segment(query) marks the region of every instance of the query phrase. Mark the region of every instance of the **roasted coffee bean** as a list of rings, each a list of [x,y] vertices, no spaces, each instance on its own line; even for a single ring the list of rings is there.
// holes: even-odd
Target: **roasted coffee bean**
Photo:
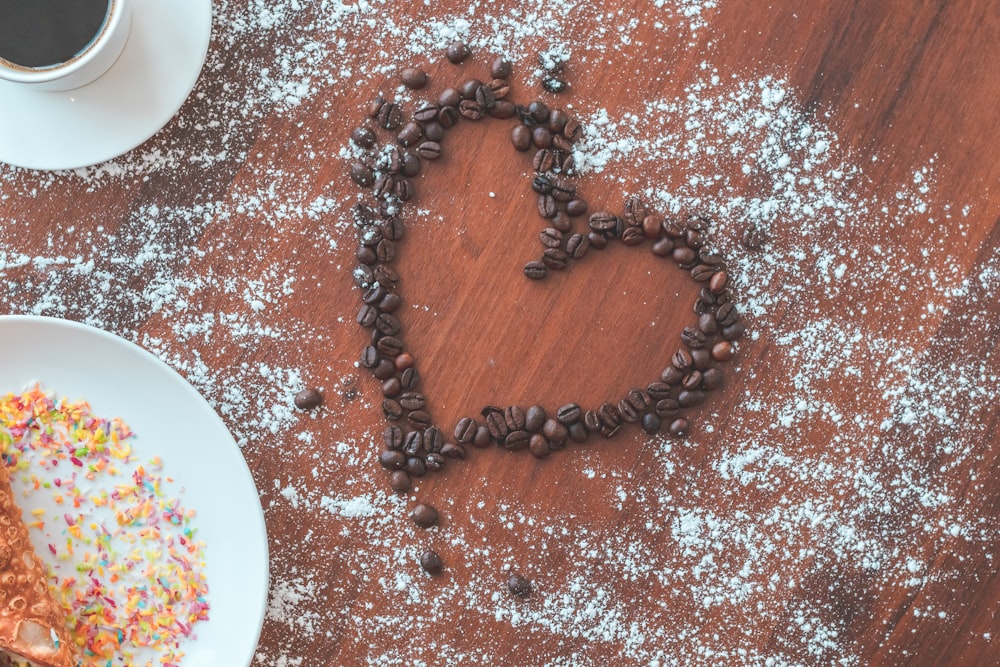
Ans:
[[[421,410],[425,407],[426,401],[424,395],[419,392],[413,391],[407,391],[402,394],[399,399],[400,404],[404,409],[412,411],[415,410]]]
[[[601,427],[601,422],[597,410],[588,410],[584,413],[583,422],[590,432],[594,432],[599,431]]]
[[[480,120],[485,116],[485,112],[475,100],[463,100],[460,104],[458,110],[461,116],[469,120],[476,121]]]
[[[639,420],[642,412],[636,410],[627,400],[623,399],[618,402],[618,409],[623,421],[627,423],[633,423]]]
[[[704,238],[699,231],[693,229],[689,229],[684,231],[684,237],[686,245],[696,250],[701,248],[704,244]]]
[[[738,320],[731,325],[723,327],[721,333],[724,339],[728,341],[734,341],[742,337],[746,330],[746,328],[742,321]]]
[[[403,114],[399,105],[391,102],[386,102],[380,109],[378,113],[377,119],[380,127],[384,129],[392,131],[397,129],[403,124]]]
[[[718,362],[726,362],[733,358],[734,352],[734,348],[731,342],[724,340],[716,343],[711,350],[711,355],[712,359]]]
[[[437,159],[441,156],[442,150],[440,144],[434,141],[425,141],[417,146],[416,151],[419,156],[424,159],[433,160]]]
[[[724,374],[721,369],[714,367],[704,370],[702,377],[702,384],[704,389],[710,391],[721,387],[724,382]]]
[[[587,237],[578,233],[576,233],[569,236],[566,241],[565,249],[568,256],[573,259],[579,259],[583,257],[589,248],[589,241]]]
[[[425,458],[420,457],[408,457],[406,460],[405,471],[412,477],[421,477],[426,473],[427,469]]]
[[[485,425],[479,425],[476,430],[476,434],[472,442],[473,446],[480,448],[486,447],[492,442],[492,438],[488,429]]]
[[[662,225],[664,220],[663,216],[657,213],[651,213],[643,217],[640,224],[646,237],[650,239],[658,239],[662,234]]]
[[[567,153],[571,151],[573,147],[573,144],[563,136],[554,134],[552,138],[552,148]]]
[[[568,437],[568,431],[565,425],[561,423],[555,418],[549,418],[543,425],[542,430],[542,434],[547,438],[550,443],[561,444],[565,444]]]
[[[380,264],[373,269],[373,277],[382,285],[390,289],[394,288],[399,281],[399,276],[397,272],[386,264]]]
[[[547,106],[542,102],[537,100],[528,104],[527,110],[531,117],[538,123],[546,123],[549,118],[550,112]]]
[[[535,172],[546,172],[550,171],[554,168],[556,160],[554,152],[548,149],[538,149],[533,156],[532,165]]]
[[[391,398],[398,398],[398,396],[402,390],[401,384],[399,378],[395,377],[392,377],[385,380],[382,384],[382,392],[384,397]]]
[[[725,266],[725,261],[723,257],[715,253],[707,252],[703,249],[699,251],[699,259],[700,263],[715,267],[718,270],[723,270]]]
[[[625,201],[624,208],[623,219],[627,225],[637,227],[642,225],[644,219],[648,213],[648,209],[645,203],[639,197],[631,196]]]
[[[739,319],[739,315],[735,307],[732,303],[726,303],[721,305],[716,313],[716,318],[721,327],[725,327],[734,323]]]
[[[542,406],[538,405],[531,405],[524,412],[524,421],[523,428],[532,433],[540,431],[547,418],[546,412]]]
[[[535,433],[530,436],[528,448],[531,454],[538,459],[543,459],[549,456],[552,450],[550,448],[549,443],[545,436],[539,433]]]
[[[570,231],[572,227],[572,222],[568,215],[563,211],[559,209],[553,217],[549,219],[551,226],[564,233]]]
[[[568,264],[569,255],[560,248],[546,248],[543,253],[542,261],[549,270],[564,270]]]
[[[684,230],[681,225],[684,224],[676,216],[670,215],[672,216],[666,216],[663,225],[663,232],[665,236],[672,239],[679,244],[683,242]]]
[[[483,83],[477,79],[469,79],[460,84],[458,88],[463,100],[476,101],[477,92],[483,87]]]
[[[515,112],[515,106],[513,103],[503,99],[498,99],[495,103],[488,111],[488,113],[491,117],[499,119],[506,119],[512,117]]]
[[[402,239],[404,235],[404,223],[397,217],[391,217],[384,220],[380,223],[383,237],[395,241]]]
[[[626,392],[625,400],[637,411],[641,412],[647,408],[650,404],[648,395],[642,389],[633,389]]]
[[[765,237],[762,231],[754,224],[750,224],[744,231],[741,237],[741,241],[744,247],[750,250],[758,250],[762,247],[765,240]]]
[[[478,426],[475,420],[468,417],[464,417],[457,423],[454,433],[455,439],[460,443],[467,444],[472,443]]]
[[[599,250],[605,249],[610,242],[606,233],[592,230],[587,235],[589,247]]]
[[[491,64],[490,70],[491,74],[494,78],[498,78],[509,79],[513,72],[513,67],[510,61],[499,55]]]
[[[729,277],[726,271],[722,270],[713,274],[709,282],[709,289],[715,294],[720,294],[725,291],[728,285]]]
[[[395,357],[403,351],[403,343],[398,337],[392,336],[386,336],[378,340],[376,346],[380,354],[387,357]]]
[[[380,455],[379,460],[381,465],[388,470],[399,470],[405,467],[406,461],[406,456],[401,450],[384,450]]]
[[[371,369],[376,367],[380,360],[377,350],[374,345],[368,345],[363,350],[359,362],[362,367]]]
[[[564,80],[554,76],[548,75],[542,78],[542,86],[545,91],[552,93],[560,93],[567,89],[569,84]]]
[[[509,451],[518,451],[529,446],[531,435],[527,430],[512,430],[503,438],[503,447]]]
[[[550,248],[557,248],[561,246],[563,242],[563,233],[554,227],[542,229],[539,235],[540,240],[543,246]]]
[[[427,85],[428,79],[427,73],[416,67],[405,67],[400,74],[400,80],[406,88],[415,89],[421,89]]]
[[[367,111],[368,116],[375,119],[378,115],[382,107],[386,104],[386,100],[380,95],[378,95],[369,103]]]
[[[384,443],[387,450],[400,450],[403,448],[404,440],[404,434],[402,430],[398,425],[391,424],[384,430]]]
[[[401,419],[403,415],[403,411],[397,400],[386,398],[382,403],[383,413],[386,419],[390,421],[395,421]]]
[[[545,126],[536,126],[531,130],[532,142],[535,147],[542,149],[550,147],[552,144],[552,134]]]
[[[565,425],[578,421],[582,418],[582,411],[580,406],[575,403],[567,403],[556,410],[556,419],[561,423]]]
[[[561,135],[571,142],[575,142],[580,136],[582,132],[582,127],[579,122],[572,118],[568,118]]]
[[[551,131],[555,134],[561,134],[569,119],[568,113],[561,109],[555,109],[550,111],[548,126]]]
[[[323,401],[323,397],[319,389],[310,387],[302,390],[296,394],[293,400],[295,406],[301,410],[311,410],[321,405]]]
[[[400,373],[400,381],[402,389],[407,390],[414,390],[419,384],[419,372],[414,368],[411,367],[404,370]]]
[[[421,568],[430,575],[435,576],[440,574],[443,569],[443,564],[439,555],[435,552],[431,550],[427,550],[422,553],[419,559]]]
[[[615,436],[622,428],[622,424],[618,424],[602,423],[601,427],[599,430],[599,432],[604,438],[609,439]]]
[[[671,386],[663,381],[650,383],[647,387],[647,392],[649,399],[653,402],[669,397],[671,392]]]
[[[671,257],[674,250],[674,241],[668,237],[662,237],[654,241],[651,248],[652,253],[656,256],[662,258]]]
[[[397,356],[394,362],[397,370],[402,371],[410,368],[414,365],[415,361],[411,354],[404,352]]]
[[[605,211],[600,211],[590,214],[588,224],[591,229],[598,232],[605,233],[614,230],[618,222],[618,217],[612,213]]]
[[[442,470],[445,466],[446,462],[446,458],[442,453],[434,452],[429,452],[424,458],[425,466],[428,471],[435,472]]]
[[[415,189],[411,181],[405,178],[401,178],[394,181],[394,185],[393,192],[397,198],[403,201],[410,201],[415,195]]]
[[[523,125],[518,124],[513,127],[510,134],[511,141],[516,150],[523,152],[528,150],[531,146],[531,133],[530,129]]]
[[[438,510],[430,504],[422,503],[416,505],[410,513],[410,517],[414,524],[421,528],[426,529],[438,525],[440,517]]]
[[[628,246],[634,246],[642,244],[646,241],[646,237],[640,227],[625,227],[619,235],[622,242]]]
[[[705,398],[705,393],[700,390],[690,390],[684,389],[679,394],[677,400],[679,404],[682,408],[692,407],[701,404]]]
[[[446,57],[451,63],[456,64],[461,63],[471,55],[471,51],[467,45],[464,42],[456,40],[451,43],[447,48],[445,53]]]
[[[526,263],[523,270],[526,277],[533,280],[541,280],[545,278],[547,274],[547,267],[542,261],[531,261]]]
[[[415,153],[408,151],[403,151],[401,158],[401,162],[400,173],[405,177],[411,178],[417,176],[420,172],[422,168],[422,162],[420,157]]]
[[[677,418],[671,422],[669,429],[670,434],[679,438],[684,438],[690,433],[690,422],[684,418]]]
[[[453,107],[457,108],[462,99],[462,93],[456,88],[450,87],[445,89],[439,94],[437,103],[439,108],[448,107]]]
[[[457,460],[464,460],[466,457],[466,449],[460,444],[446,442],[441,446],[440,454],[446,458]]]
[[[405,494],[412,488],[412,482],[410,476],[405,470],[394,470],[390,473],[389,480],[389,484],[393,491],[400,494]]]
[[[362,187],[367,187],[372,185],[375,181],[375,174],[374,170],[360,162],[353,162],[349,168],[349,175],[352,181]]]
[[[577,421],[568,425],[567,428],[569,436],[569,439],[577,443],[583,443],[587,441],[589,432],[583,421]]]
[[[373,186],[373,191],[376,197],[381,199],[389,195],[393,194],[394,182],[392,176],[386,172],[376,177]]]
[[[690,350],[693,368],[700,370],[704,370],[711,366],[712,363],[710,350],[706,348],[699,349],[694,349]]]
[[[425,123],[424,126],[424,136],[428,141],[441,142],[445,135],[445,130],[436,119],[434,121]]]
[[[551,194],[553,187],[552,180],[547,175],[541,174],[537,174],[532,178],[531,187],[533,191],[541,195]]]
[[[683,378],[680,386],[686,390],[693,390],[700,389],[702,385],[702,372],[696,369],[689,373]]]
[[[422,431],[409,431],[404,438],[403,452],[409,457],[419,456],[425,453],[424,442]]]
[[[557,203],[551,194],[539,194],[537,200],[537,207],[538,213],[542,218],[549,219],[553,218],[558,212]]]
[[[379,359],[378,362],[372,370],[372,374],[379,380],[387,380],[396,374],[396,364],[392,363],[389,359]]]
[[[438,123],[446,130],[450,129],[456,125],[460,118],[460,116],[457,105],[455,106],[442,106],[438,114]]]
[[[413,115],[413,120],[423,125],[436,121],[440,107],[436,104],[429,102],[422,102]]]
[[[375,248],[375,258],[382,262],[390,262],[396,258],[396,244],[388,239],[382,239]]]
[[[356,319],[358,324],[363,327],[371,327],[375,325],[379,312],[377,308],[366,304],[360,308]]]
[[[408,413],[406,417],[407,422],[413,429],[423,429],[427,427],[431,424],[430,414],[423,410],[415,410]]]
[[[526,417],[523,409],[518,406],[509,406],[504,411],[504,419],[510,431],[521,430],[525,428]]]
[[[423,137],[423,128],[419,122],[411,121],[404,124],[397,134],[397,139],[398,143],[404,146],[411,146],[420,141]]]
[[[622,416],[617,406],[610,402],[606,402],[598,408],[598,416],[602,424],[606,426],[619,425],[622,423]]]
[[[369,127],[360,126],[353,129],[351,133],[351,141],[362,148],[370,148],[375,145],[377,138],[375,134]]]
[[[685,269],[692,268],[697,260],[697,254],[692,248],[685,246],[677,246],[672,252],[672,258],[680,267]]]
[[[692,279],[698,282],[709,282],[716,273],[716,267],[705,264],[698,264],[692,268],[690,272]]]
[[[494,107],[497,101],[497,97],[492,88],[488,85],[481,85],[475,90],[474,99],[479,107],[479,108],[485,111],[488,111]]]
[[[532,583],[520,574],[513,574],[508,578],[507,585],[508,590],[512,596],[519,598],[529,598],[533,591]]]
[[[424,447],[429,452],[440,452],[445,443],[443,433],[435,426],[430,426],[424,429],[423,434]]]
[[[710,313],[706,312],[700,315],[698,319],[698,327],[706,336],[710,336],[714,334],[718,331],[718,323],[714,316]]]
[[[578,217],[584,215],[588,209],[588,203],[583,198],[575,197],[566,202],[566,212],[569,217]]]
[[[506,437],[510,430],[506,423],[502,410],[496,409],[484,412],[484,420],[491,436],[496,441],[501,442]]]
[[[656,402],[654,409],[656,415],[663,419],[675,416],[680,408],[678,401],[675,399],[669,398],[664,398]]]
[[[680,335],[681,342],[691,349],[699,349],[704,347],[706,343],[706,336],[701,330],[695,327],[685,327]]]
[[[644,432],[651,435],[658,433],[661,426],[661,418],[654,412],[647,412],[642,415],[641,420],[641,426]]]
[[[380,313],[375,320],[375,327],[380,331],[388,336],[396,336],[401,330],[402,326],[398,318],[388,313]]]
[[[692,359],[690,354],[687,350],[679,349],[673,356],[671,360],[673,367],[684,372],[692,366]]]

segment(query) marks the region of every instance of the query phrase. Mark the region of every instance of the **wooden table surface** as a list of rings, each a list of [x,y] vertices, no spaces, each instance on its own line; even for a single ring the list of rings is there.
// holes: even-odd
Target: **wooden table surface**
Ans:
[[[610,3],[310,2],[218,2],[209,58],[195,92],[171,124],[135,151],[104,165],[59,174],[0,167],[0,303],[4,312],[50,315],[88,322],[146,346],[182,373],[209,399],[238,439],[260,492],[270,539],[271,596],[254,665],[1000,665],[996,519],[1000,505],[996,396],[1000,281],[1000,11],[993,0],[816,2],[700,0]],[[612,439],[593,437],[542,459],[490,445],[417,480],[410,494],[395,495],[379,462],[384,426],[381,384],[357,364],[369,334],[355,323],[362,296],[352,281],[358,237],[349,211],[365,195],[346,175],[360,151],[347,140],[379,92],[412,113],[417,103],[471,78],[485,78],[496,54],[513,61],[510,98],[565,109],[585,126],[578,150],[579,188],[591,209],[620,212],[631,194],[662,213],[705,215],[708,243],[728,260],[732,297],[748,325],[723,386],[692,412],[688,439],[647,435],[633,423]],[[487,405],[597,406],[658,379],[691,321],[698,286],[671,263],[617,241],[534,283],[521,268],[542,253],[530,154],[516,153],[507,137],[516,120],[460,121],[443,142],[444,155],[413,180],[417,195],[402,211],[407,236],[397,244],[403,338],[416,363],[431,415],[450,441],[455,422]],[[567,55],[567,92],[542,91],[538,54]],[[420,501],[438,507],[442,524],[428,531],[412,525],[408,512]],[[431,75],[425,92],[400,89],[397,74],[411,64]],[[310,385],[322,389],[324,404],[310,413],[294,409],[291,397]],[[467,40],[473,56],[458,66],[444,59],[445,46],[456,36]],[[426,548],[440,553],[445,572],[428,577],[417,561]],[[529,599],[512,598],[505,583],[513,572],[533,582]],[[765,236],[761,249],[747,249],[739,239],[752,226]]]

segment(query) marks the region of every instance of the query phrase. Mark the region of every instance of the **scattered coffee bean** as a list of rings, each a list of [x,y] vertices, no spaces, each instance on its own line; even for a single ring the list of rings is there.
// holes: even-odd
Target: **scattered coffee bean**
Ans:
[[[400,75],[400,80],[407,88],[414,89],[420,89],[426,86],[428,81],[428,77],[425,71],[415,67],[408,67],[403,69]]]
[[[512,574],[508,579],[507,584],[508,590],[513,597],[522,598],[530,597],[533,591],[533,587],[530,581],[521,575],[517,574]]]
[[[311,410],[321,405],[323,401],[323,397],[320,391],[316,388],[307,388],[296,394],[294,398],[294,403],[297,408],[301,410]]]
[[[410,518],[418,527],[425,528],[429,528],[438,524],[440,516],[438,511],[431,505],[424,503],[420,503],[414,507],[410,514]]]
[[[433,576],[439,575],[443,569],[443,564],[439,555],[435,552],[431,550],[426,550],[420,556],[420,566],[425,572]]]
[[[471,51],[465,43],[461,41],[454,41],[446,48],[446,56],[449,61],[454,64],[460,63],[467,59],[471,55]]]

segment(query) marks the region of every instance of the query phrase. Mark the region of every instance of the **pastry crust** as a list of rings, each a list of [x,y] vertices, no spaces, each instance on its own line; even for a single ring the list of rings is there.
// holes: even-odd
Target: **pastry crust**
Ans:
[[[65,608],[56,601],[49,589],[43,563],[34,552],[20,508],[15,502],[7,467],[0,462],[0,654],[5,652],[15,658],[26,659],[37,667],[74,667],[78,664],[67,628],[67,616]]]

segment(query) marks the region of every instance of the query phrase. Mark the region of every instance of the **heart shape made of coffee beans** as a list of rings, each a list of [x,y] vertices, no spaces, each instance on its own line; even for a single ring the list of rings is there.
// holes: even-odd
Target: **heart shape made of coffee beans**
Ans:
[[[567,112],[536,101],[520,106],[509,99],[512,66],[500,56],[491,64],[489,82],[471,79],[441,92],[436,102],[418,102],[408,121],[402,105],[379,96],[369,105],[367,117],[350,135],[359,157],[348,166],[350,179],[364,190],[366,199],[351,211],[359,234],[353,281],[360,290],[362,303],[356,321],[371,334],[359,361],[381,384],[383,414],[388,423],[379,463],[390,472],[390,486],[397,492],[409,491],[413,478],[444,468],[447,459],[465,459],[468,447],[500,446],[510,451],[526,449],[541,459],[573,442],[582,443],[593,437],[613,438],[627,424],[636,423],[650,435],[664,430],[680,439],[690,432],[690,413],[724,382],[723,365],[733,360],[735,345],[746,329],[733,302],[725,260],[706,246],[709,220],[698,214],[661,214],[634,196],[626,200],[621,214],[602,209],[588,214],[589,206],[580,195],[572,150],[583,129]],[[416,197],[412,178],[441,155],[443,137],[461,122],[517,118],[509,136],[516,151],[533,152],[531,189],[537,194],[537,214],[547,225],[540,233],[542,256],[523,265],[525,277],[542,281],[550,271],[561,271],[586,255],[618,242],[631,247],[648,247],[654,256],[673,262],[702,287],[694,304],[694,321],[681,332],[676,351],[665,361],[663,370],[648,384],[588,410],[573,401],[556,408],[535,405],[483,406],[476,417],[464,417],[449,431],[434,424],[413,355],[408,351],[402,337],[400,277],[394,267],[399,241],[404,235],[404,209]],[[416,68],[406,68],[400,75],[401,84],[415,90],[426,86],[427,74]],[[449,61],[461,62],[469,52],[448,50]],[[587,230],[573,231],[574,220],[586,217]],[[743,243],[754,247],[761,240],[750,231]],[[383,145],[378,138],[388,132],[392,140]]]

